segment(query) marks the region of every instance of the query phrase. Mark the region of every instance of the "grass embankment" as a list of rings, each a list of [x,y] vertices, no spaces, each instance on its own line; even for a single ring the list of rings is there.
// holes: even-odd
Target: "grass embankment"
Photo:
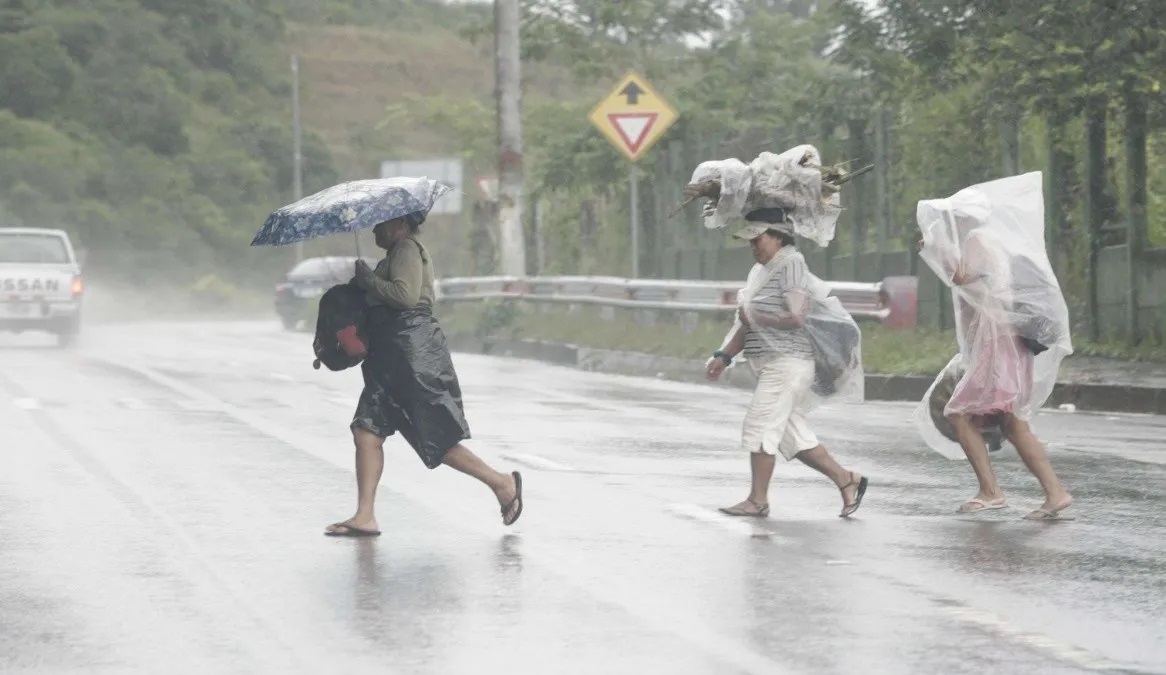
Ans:
[[[654,322],[648,316],[627,310],[604,311],[598,308],[584,307],[572,312],[558,306],[543,312],[521,303],[486,302],[482,303],[444,303],[438,311],[447,334],[514,339],[533,339],[596,348],[647,353],[685,358],[704,358],[720,345],[729,326],[725,319],[666,320],[657,315]],[[947,363],[957,348],[954,332],[922,327],[908,330],[890,330],[874,323],[861,323],[863,338],[863,359],[866,372],[902,375],[912,374],[929,375],[936,373]],[[1161,345],[1145,345],[1135,348],[1117,344],[1077,342],[1076,354],[1136,360],[1166,361],[1166,348]]]

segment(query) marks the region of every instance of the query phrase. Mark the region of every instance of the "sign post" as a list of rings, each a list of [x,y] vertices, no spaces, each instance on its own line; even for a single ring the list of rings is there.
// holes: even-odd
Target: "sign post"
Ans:
[[[631,238],[631,279],[639,278],[639,262],[640,258],[639,249],[640,217],[638,187],[638,166],[633,163],[630,168],[629,174],[630,216]]]
[[[634,72],[629,72],[612,91],[594,108],[589,117],[592,123],[630,162],[629,180],[630,184],[632,278],[639,278],[639,237],[638,168],[636,164],[678,119],[678,114],[650,85],[645,78]]]

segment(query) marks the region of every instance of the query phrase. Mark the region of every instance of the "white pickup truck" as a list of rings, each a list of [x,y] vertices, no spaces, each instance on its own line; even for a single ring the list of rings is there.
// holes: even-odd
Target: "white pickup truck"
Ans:
[[[0,331],[46,331],[56,334],[62,347],[73,343],[80,333],[81,310],[84,291],[80,265],[67,233],[61,230],[24,228],[0,228]]]

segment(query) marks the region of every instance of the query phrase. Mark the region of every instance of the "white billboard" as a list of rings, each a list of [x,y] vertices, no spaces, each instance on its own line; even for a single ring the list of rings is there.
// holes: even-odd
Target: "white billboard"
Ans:
[[[462,160],[457,158],[445,159],[413,160],[386,160],[381,163],[381,178],[400,176],[425,177],[436,180],[451,186],[453,191],[438,199],[430,214],[459,214],[462,210],[462,198],[464,193]]]

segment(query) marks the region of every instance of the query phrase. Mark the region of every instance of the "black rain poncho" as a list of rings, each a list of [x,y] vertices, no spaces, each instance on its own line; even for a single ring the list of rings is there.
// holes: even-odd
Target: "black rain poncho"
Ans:
[[[369,354],[362,364],[365,385],[352,424],[352,428],[363,428],[381,437],[388,437],[399,431],[430,470],[440,465],[447,450],[471,436],[465,417],[460,387],[444,334],[428,306],[422,305],[410,310],[397,310],[386,307],[370,308],[368,318]]]

